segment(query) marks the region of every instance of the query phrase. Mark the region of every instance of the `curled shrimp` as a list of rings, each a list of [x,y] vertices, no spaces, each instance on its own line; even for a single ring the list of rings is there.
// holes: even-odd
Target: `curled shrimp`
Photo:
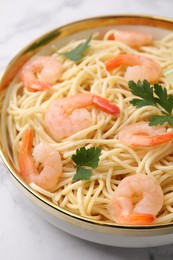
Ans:
[[[20,75],[21,80],[23,83],[24,87],[25,87],[30,90],[38,90],[42,91],[48,89],[50,89],[52,84],[56,82],[56,81],[60,79],[62,72],[62,66],[61,64],[55,57],[51,56],[37,56],[28,61],[22,68]],[[37,77],[37,73],[39,73],[39,78]]]
[[[153,38],[151,34],[138,32],[134,31],[129,31],[113,30],[113,32],[112,33],[108,35],[108,40],[116,40],[122,42],[131,47],[138,47],[143,45],[147,45],[152,43]]]
[[[105,65],[107,70],[110,71],[120,66],[121,65],[128,66],[124,75],[125,79],[128,81],[132,80],[136,82],[139,80],[143,81],[145,79],[152,83],[160,80],[161,74],[161,69],[160,65],[151,59],[149,58],[134,54],[122,54],[108,61],[107,61]]]
[[[119,131],[118,136],[120,142],[128,146],[134,147],[137,146],[153,146],[162,144],[173,140],[173,132],[167,132],[165,127],[163,126],[149,126],[148,122],[143,121],[125,126],[122,130]]]
[[[113,195],[110,208],[110,214],[113,220],[118,223],[123,224],[129,224],[133,225],[137,224],[142,225],[146,225],[154,223],[158,213],[161,209],[163,205],[163,192],[159,184],[151,177],[144,174],[134,174],[134,175],[126,177],[122,180],[116,189]]]
[[[90,126],[92,122],[90,114],[85,108],[85,107],[94,105],[95,106],[110,114],[117,115],[121,112],[116,105],[111,103],[106,99],[96,95],[90,93],[86,94],[81,93],[72,96],[60,99],[55,100],[50,106],[48,110],[45,115],[45,121],[47,129],[55,140],[58,140],[62,138],[67,137]]]
[[[22,139],[22,142],[18,157],[20,172],[24,179],[28,184],[32,182],[33,182],[44,189],[49,190],[51,190],[57,183],[60,176],[62,172],[62,165],[61,158],[58,152],[52,147],[46,143],[42,142],[35,146],[32,154],[33,131],[30,129],[28,129]],[[35,163],[35,160],[42,163],[43,165],[43,169],[39,172]]]

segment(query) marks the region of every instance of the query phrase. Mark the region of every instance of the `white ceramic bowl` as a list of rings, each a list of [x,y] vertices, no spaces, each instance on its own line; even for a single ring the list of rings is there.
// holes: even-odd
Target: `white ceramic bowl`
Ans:
[[[89,220],[66,211],[55,205],[42,195],[35,192],[27,185],[23,181],[19,176],[16,170],[10,155],[10,148],[8,144],[3,142],[2,129],[1,125],[0,141],[1,147],[1,156],[11,175],[18,188],[22,191],[21,196],[26,196],[27,200],[36,211],[44,218],[52,224],[61,229],[73,235],[87,240],[106,245],[125,247],[147,247],[165,245],[173,242],[173,226],[172,224],[142,227],[125,226],[108,224],[97,221]],[[69,24],[51,31],[37,39],[21,51],[10,63],[2,75],[0,89],[7,87],[21,67],[28,59],[36,53],[40,53],[47,54],[51,53],[50,45],[54,44],[60,47],[66,43],[72,38],[80,38],[85,35],[87,37],[93,32],[100,30],[104,30],[112,27],[129,29],[127,28],[141,28],[142,31],[147,32],[151,32],[155,38],[159,38],[169,33],[173,30],[173,20],[158,17],[131,15],[120,15],[118,16],[97,17]]]

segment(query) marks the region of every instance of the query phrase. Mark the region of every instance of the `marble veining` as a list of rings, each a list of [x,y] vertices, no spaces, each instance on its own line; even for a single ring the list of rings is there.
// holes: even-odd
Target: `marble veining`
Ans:
[[[26,200],[16,187],[13,182],[8,171],[0,159],[0,203],[1,207],[0,214],[0,259],[6,260],[17,259],[33,260],[38,259],[46,260],[47,259],[80,259],[84,260],[93,259],[97,260],[106,259],[115,259],[120,260],[124,259],[133,260],[173,260],[173,249],[172,245],[163,246],[155,248],[132,249],[105,246],[88,242],[72,236],[58,229],[46,222],[31,209]],[[165,16],[173,18],[173,0],[119,0],[51,0],[47,1],[21,0],[2,0],[0,5],[1,9],[0,24],[0,71],[2,72],[10,61],[17,53],[22,48],[31,41],[42,34],[61,25],[74,21],[94,16],[113,14],[133,13],[140,14],[148,14]]]

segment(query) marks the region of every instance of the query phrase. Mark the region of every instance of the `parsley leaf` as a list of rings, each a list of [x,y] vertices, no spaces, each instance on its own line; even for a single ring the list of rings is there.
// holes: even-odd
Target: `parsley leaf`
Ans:
[[[96,168],[98,165],[99,157],[101,153],[101,149],[97,147],[98,148],[93,147],[89,149],[87,149],[84,147],[81,148],[76,150],[76,154],[72,155],[72,160],[79,166],[89,166],[93,168]]]
[[[161,85],[157,84],[154,84],[155,93],[158,97],[157,99],[157,103],[162,107],[169,113],[167,114],[171,114],[173,107],[173,95],[168,95],[167,90],[166,88],[162,88]]]
[[[73,181],[82,180],[90,180],[91,174],[92,174],[92,170],[79,167],[78,166],[75,174],[73,177]]]
[[[93,168],[93,169],[98,167],[99,157],[101,154],[101,149],[98,147],[94,147],[87,149],[84,147],[81,148],[76,150],[76,154],[74,154],[72,155],[72,159],[76,165],[77,170],[73,178],[75,181],[79,179],[82,180],[89,180],[92,173],[92,170],[85,168],[86,166],[89,167]]]
[[[137,82],[137,84],[133,81],[129,81],[128,84],[130,89],[132,93],[133,94],[141,98],[142,99],[134,99],[131,101],[129,102],[133,105],[138,107],[149,106],[147,105],[157,106],[156,104],[156,100],[154,96],[154,94],[153,87],[150,87],[150,85],[148,81],[146,80],[144,80],[143,83],[140,81]]]
[[[166,115],[167,116],[161,115],[153,115],[149,121],[149,125],[151,126],[162,125],[167,122],[169,125],[173,125],[173,116],[169,115],[168,116]]]
[[[92,37],[92,34],[85,42],[80,44],[76,47],[70,51],[69,52],[61,53],[63,55],[67,58],[74,61],[80,61],[78,60],[82,59],[84,53],[89,47],[90,46],[89,43],[91,41]]]
[[[133,80],[128,82],[130,90],[131,90],[132,94],[139,97],[139,99],[137,98],[132,99],[130,102],[132,105],[138,107],[138,108],[149,105],[154,106],[158,108],[162,114],[163,115],[153,115],[151,119],[149,121],[149,125],[153,126],[156,125],[162,125],[167,122],[169,125],[173,125],[173,117],[172,113],[173,107],[173,96],[172,94],[168,95],[167,90],[166,88],[162,88],[162,86],[156,83],[152,86],[150,86],[149,82],[146,80],[142,81],[144,82],[138,81],[136,84]]]

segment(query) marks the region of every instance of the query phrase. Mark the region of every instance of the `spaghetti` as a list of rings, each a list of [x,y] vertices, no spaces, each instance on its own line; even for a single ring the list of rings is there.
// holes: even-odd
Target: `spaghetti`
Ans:
[[[132,98],[132,95],[128,88],[128,84],[124,77],[125,68],[121,67],[117,67],[113,72],[108,72],[105,67],[105,62],[120,54],[135,54],[150,58],[159,63],[162,69],[162,75],[159,83],[165,86],[169,93],[173,93],[173,82],[171,82],[164,72],[173,67],[173,64],[170,58],[173,54],[173,35],[169,35],[160,40],[154,41],[149,45],[136,48],[130,47],[124,43],[114,40],[107,40],[112,32],[105,34],[104,40],[92,39],[89,47],[82,59],[78,62],[72,61],[60,54],[69,51],[79,45],[84,40],[73,41],[54,53],[53,56],[63,65],[63,72],[61,76],[60,81],[53,85],[51,89],[43,91],[31,91],[23,87],[23,85],[17,78],[16,83],[10,85],[4,92],[4,100],[2,106],[1,128],[3,137],[6,144],[10,143],[12,160],[19,170],[18,159],[18,155],[22,137],[28,127],[34,128],[34,146],[42,141],[47,142],[59,152],[61,156],[63,168],[62,174],[56,186],[52,190],[47,191],[32,183],[29,185],[35,190],[47,197],[57,205],[75,214],[80,215],[89,219],[112,223],[108,209],[110,201],[117,186],[124,177],[138,173],[143,173],[150,176],[152,175],[160,185],[164,194],[164,204],[162,209],[156,219],[156,224],[173,223],[173,176],[172,172],[173,168],[173,143],[169,142],[155,147],[145,147],[132,148],[120,143],[117,137],[118,132],[125,126],[132,123],[140,121],[148,121],[152,114],[157,114],[158,112],[156,108],[149,106],[138,108],[134,107],[129,103]],[[58,141],[54,140],[46,129],[45,121],[44,119],[46,112],[53,101],[80,93],[92,93],[105,98],[119,107],[121,111],[118,117],[106,113],[93,106],[87,107],[92,119],[92,125],[70,136]],[[102,150],[98,167],[94,171],[89,181],[80,181],[73,182],[72,179],[75,173],[75,169],[71,157],[79,147],[100,147]]]

